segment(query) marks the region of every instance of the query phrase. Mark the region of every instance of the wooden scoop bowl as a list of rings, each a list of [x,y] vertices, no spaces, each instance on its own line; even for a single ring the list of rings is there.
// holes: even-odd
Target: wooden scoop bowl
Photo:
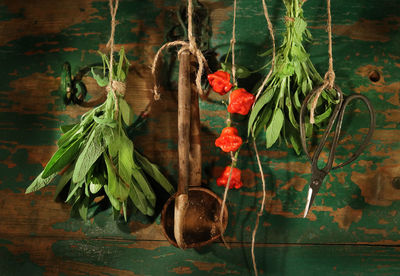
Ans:
[[[179,175],[178,188],[176,193],[168,199],[163,208],[161,216],[161,222],[164,235],[172,245],[183,249],[200,247],[212,242],[220,237],[220,226],[219,217],[222,201],[216,194],[209,190],[201,187],[201,155],[200,132],[200,120],[199,111],[198,94],[191,89],[190,72],[190,52],[184,51],[180,56],[179,78],[178,85],[178,141]],[[225,232],[228,220],[228,211],[226,205],[224,209],[223,228]]]

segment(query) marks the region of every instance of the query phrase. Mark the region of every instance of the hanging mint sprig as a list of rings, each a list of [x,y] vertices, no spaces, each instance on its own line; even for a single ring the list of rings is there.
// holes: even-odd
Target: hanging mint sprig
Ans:
[[[61,131],[64,133],[57,143],[59,148],[49,161],[44,169],[27,189],[26,193],[34,192],[48,185],[59,173],[61,177],[56,188],[55,198],[59,196],[63,190],[67,192],[66,202],[72,205],[72,213],[78,213],[84,219],[88,219],[88,210],[98,206],[94,199],[103,196],[109,200],[116,214],[122,213],[127,221],[127,206],[131,203],[142,213],[149,216],[153,215],[156,202],[156,197],[147,177],[152,178],[164,188],[171,195],[175,190],[154,164],[134,149],[133,143],[127,136],[127,126],[135,125],[133,113],[129,105],[124,99],[125,83],[129,67],[129,62],[122,47],[119,53],[119,62],[114,64],[112,50],[109,58],[101,53],[103,68],[98,73],[98,68],[92,68],[91,71],[99,86],[107,86],[107,97],[105,102],[84,114],[78,123],[73,125],[61,126]],[[110,0],[110,7],[113,18],[115,16],[118,0],[113,10]]]
[[[266,147],[269,148],[277,142],[279,138],[284,138],[287,145],[291,144],[298,155],[301,151],[301,146],[299,136],[299,129],[298,118],[302,100],[311,92],[313,88],[320,85],[323,80],[312,63],[308,54],[303,45],[303,40],[311,39],[311,35],[307,28],[307,24],[304,18],[302,6],[305,1],[297,0],[282,0],[286,8],[286,30],[282,45],[277,49],[272,74],[261,87],[257,95],[257,100],[253,107],[249,118],[248,131],[249,136],[257,137],[262,130],[265,130],[266,140]],[[328,120],[332,110],[332,106],[336,104],[336,91],[327,89],[322,92],[322,96],[319,100],[317,106],[317,115],[315,118],[315,126],[320,127]],[[311,136],[313,129],[313,125],[307,122],[306,127],[307,137]],[[272,48],[260,56],[267,56],[274,52]],[[269,66],[268,62],[265,67]]]

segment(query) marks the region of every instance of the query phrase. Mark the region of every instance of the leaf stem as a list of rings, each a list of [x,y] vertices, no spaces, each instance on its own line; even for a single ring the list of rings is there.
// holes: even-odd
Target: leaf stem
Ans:
[[[225,58],[224,63],[226,64],[228,60],[228,58],[230,54],[232,46],[232,44],[231,42],[227,53]]]

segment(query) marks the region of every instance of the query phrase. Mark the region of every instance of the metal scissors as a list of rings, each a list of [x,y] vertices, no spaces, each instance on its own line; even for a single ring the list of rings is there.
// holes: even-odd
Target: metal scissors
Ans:
[[[321,141],[314,152],[313,156],[311,156],[307,148],[306,142],[305,117],[306,108],[310,101],[316,93],[318,88],[309,93],[302,104],[300,111],[300,136],[303,149],[307,155],[311,163],[311,179],[308,192],[307,201],[304,213],[304,218],[306,217],[325,178],[328,175],[330,171],[340,168],[352,162],[360,156],[360,155],[368,145],[372,137],[375,127],[375,112],[368,98],[360,94],[354,94],[343,99],[343,94],[340,88],[335,85],[334,88],[337,92],[338,96],[338,103],[335,107]],[[352,155],[348,160],[335,166],[333,166],[337,146],[339,141],[344,114],[347,106],[352,100],[360,100],[365,103],[368,109],[370,117],[370,121],[369,130],[367,134],[357,150]],[[329,152],[328,159],[325,165],[322,169],[318,168],[318,161],[322,151],[327,142],[328,137],[331,132],[336,120],[337,121],[331,148]]]

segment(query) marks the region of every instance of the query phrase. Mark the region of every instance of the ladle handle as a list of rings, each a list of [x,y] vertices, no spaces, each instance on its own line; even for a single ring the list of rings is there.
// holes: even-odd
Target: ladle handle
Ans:
[[[181,53],[179,57],[180,63],[179,69],[178,92],[178,150],[179,176],[177,193],[175,198],[174,215],[174,236],[178,246],[183,249],[187,247],[183,237],[186,213],[188,206],[188,190],[190,166],[189,163],[190,139],[190,117],[191,93],[190,70],[190,52],[186,50]]]
[[[190,151],[189,155],[190,171],[190,182],[189,186],[194,187],[201,187],[201,174],[202,170],[201,155],[201,141],[200,137],[201,129],[200,123],[199,104],[199,97],[197,92],[195,89],[191,89],[191,107],[190,111],[191,115],[190,130],[191,134],[190,139]]]
[[[188,194],[188,188],[190,167],[189,162],[190,140],[190,119],[191,113],[190,109],[191,103],[191,95],[190,72],[190,51],[185,51],[180,54],[179,76],[178,85],[178,148],[179,170],[179,177],[177,194]]]

